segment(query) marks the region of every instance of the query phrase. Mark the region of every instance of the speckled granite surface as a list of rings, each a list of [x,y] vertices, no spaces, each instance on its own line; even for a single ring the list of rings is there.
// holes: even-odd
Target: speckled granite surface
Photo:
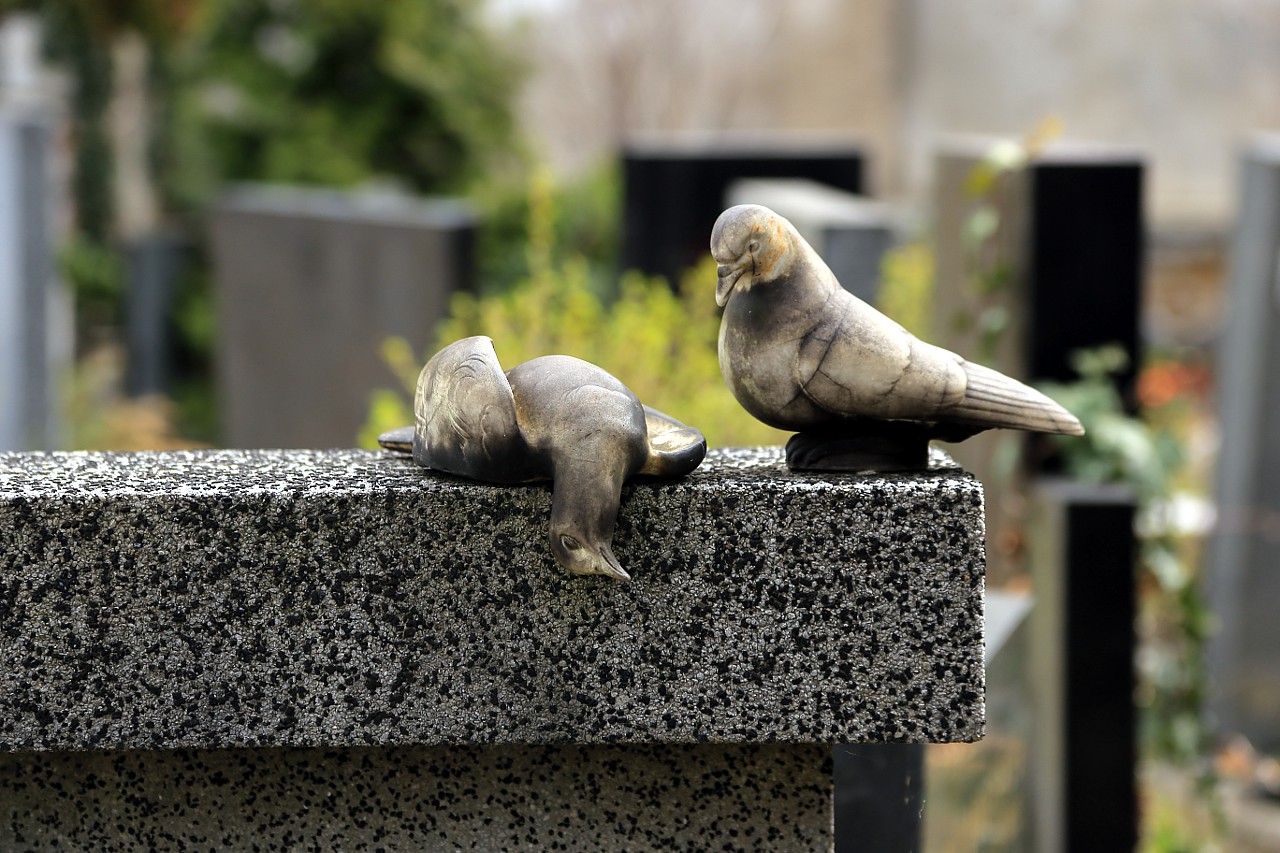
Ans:
[[[791,475],[774,450],[712,452],[703,467],[682,482],[635,484],[625,491],[614,548],[635,582],[568,577],[553,562],[544,543],[550,492],[545,487],[497,488],[433,474],[389,454],[354,451],[220,451],[154,454],[0,454],[0,745],[0,751],[408,744],[967,741],[982,736],[982,494],[974,479],[943,464],[925,475],[874,477]]]
[[[0,850],[167,851],[503,851],[829,851],[832,835],[830,750],[818,745],[706,745],[699,747],[638,744],[621,746],[535,746],[199,750],[0,754]]]

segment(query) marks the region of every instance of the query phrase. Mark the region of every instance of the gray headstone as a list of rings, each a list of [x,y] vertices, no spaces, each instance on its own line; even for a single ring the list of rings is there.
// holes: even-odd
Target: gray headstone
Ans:
[[[1221,729],[1245,734],[1259,750],[1273,752],[1280,748],[1280,620],[1276,620],[1276,603],[1280,601],[1280,429],[1280,134],[1256,138],[1244,152],[1241,169],[1241,199],[1231,259],[1228,330],[1223,339],[1219,375],[1221,444],[1216,491],[1219,517],[1206,565],[1208,597],[1219,622],[1210,646],[1212,706]]]
[[[367,416],[371,389],[397,383],[379,355],[382,342],[390,336],[404,337],[421,354],[433,344],[436,327],[447,315],[451,294],[471,285],[475,217],[462,202],[273,187],[239,188],[215,206],[212,229],[218,312],[218,387],[223,418],[222,443],[239,447],[350,447]]]
[[[56,384],[69,359],[69,301],[54,276],[52,237],[52,183],[49,178],[52,133],[50,118],[38,108],[0,104],[0,449],[50,449],[59,445]]]
[[[170,390],[174,343],[172,312],[188,247],[187,240],[171,235],[155,234],[132,242],[126,249],[128,275],[125,330],[127,362],[125,381],[126,392],[132,396],[166,393]]]
[[[844,288],[868,303],[875,304],[880,282],[881,263],[886,252],[895,244],[899,227],[898,217],[888,205],[812,181],[796,179],[742,179],[731,184],[726,199],[726,207],[741,204],[762,204],[788,219],[826,262]]]

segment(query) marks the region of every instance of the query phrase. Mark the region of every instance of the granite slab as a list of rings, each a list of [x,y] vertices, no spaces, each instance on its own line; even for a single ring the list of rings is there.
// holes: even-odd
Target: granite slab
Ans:
[[[636,482],[624,490],[614,548],[634,582],[568,576],[553,562],[544,539],[551,494],[546,486],[497,487],[432,473],[390,453],[349,450],[0,454],[0,680],[0,751],[393,745],[910,742],[971,741],[983,736],[983,514],[981,485],[938,454],[928,472],[894,476],[796,475],[784,468],[781,448],[713,450],[700,470],[677,482]]]
[[[714,744],[694,748],[665,744],[447,747],[435,746],[0,753],[0,849],[18,851],[346,851],[567,851],[591,853],[734,850],[776,853],[830,850],[833,818],[830,750],[815,744]]]

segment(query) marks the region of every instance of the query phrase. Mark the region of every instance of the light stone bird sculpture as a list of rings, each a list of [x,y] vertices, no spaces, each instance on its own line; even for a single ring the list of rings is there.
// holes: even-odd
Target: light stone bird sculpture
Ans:
[[[695,469],[705,456],[706,442],[701,432],[641,403],[625,385],[597,365],[565,355],[538,357],[503,373],[491,339],[479,335],[454,342],[433,356],[421,371],[415,394],[415,425],[383,434],[378,440],[384,448],[410,454],[418,465],[484,482],[510,484],[552,480],[553,494],[548,536],[553,556],[569,573],[603,575],[630,581],[611,548],[623,483],[634,476],[679,477]]]
[[[787,447],[790,467],[844,469],[922,467],[930,438],[957,441],[992,427],[1078,435],[1084,431],[1076,417],[1043,394],[1018,381],[921,340],[843,288],[821,258],[786,219],[762,205],[738,205],[721,213],[711,235],[711,252],[718,264],[716,300],[724,309],[719,337],[719,358],[723,377],[745,410],[769,425],[800,432]],[[904,442],[911,448],[899,455]]]

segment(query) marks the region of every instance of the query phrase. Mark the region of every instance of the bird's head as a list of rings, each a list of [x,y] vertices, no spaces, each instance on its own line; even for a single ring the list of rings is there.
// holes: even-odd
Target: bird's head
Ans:
[[[791,260],[794,230],[788,221],[765,206],[746,204],[727,209],[718,218],[713,229],[710,246],[712,255],[718,263],[716,301],[721,308],[726,305],[735,289],[746,290],[755,284],[769,282],[786,272]]]
[[[630,576],[621,566],[611,549],[609,536],[601,536],[590,531],[566,524],[552,524],[550,531],[550,545],[557,562],[570,573],[580,575],[603,575],[629,582]]]

